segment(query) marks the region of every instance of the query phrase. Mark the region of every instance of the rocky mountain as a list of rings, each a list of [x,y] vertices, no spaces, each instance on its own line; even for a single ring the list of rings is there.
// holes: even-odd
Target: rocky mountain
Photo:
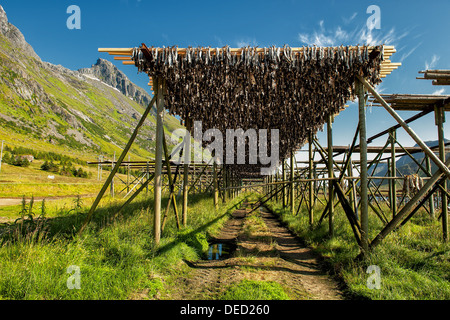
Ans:
[[[43,148],[54,147],[60,150],[77,150],[82,153],[97,154],[111,154],[122,149],[128,140],[150,100],[150,96],[144,90],[135,85],[119,70],[110,62],[100,59],[92,67],[76,71],[42,61],[27,42],[19,29],[9,23],[5,12],[0,5],[0,139],[12,144],[26,144]],[[140,131],[131,152],[145,158],[152,157],[154,150],[155,118],[150,114]],[[166,130],[171,131],[179,126],[178,120],[167,114],[165,118]]]
[[[139,87],[130,81],[126,75],[118,69],[115,65],[108,61],[104,59],[99,58],[95,64],[91,68],[87,68],[79,69],[78,71],[86,76],[91,77],[98,79],[111,86],[118,89],[121,93],[139,103],[140,104],[145,106],[148,105],[151,100],[151,96],[143,89]]]
[[[396,162],[396,166],[399,172],[403,175],[413,174],[416,173],[419,167],[408,155],[401,156]],[[375,171],[372,175],[379,176],[384,176],[387,171],[387,167],[386,163],[380,163]],[[413,153],[412,155],[416,161],[426,167],[425,162],[422,162],[425,156],[424,152]],[[428,147],[434,147],[438,146],[438,140],[432,141],[424,141]],[[431,171],[434,172],[437,170],[437,166],[431,161]],[[446,156],[447,160],[450,156],[450,153],[447,153]],[[450,140],[444,139],[445,143],[450,142]],[[419,175],[423,176],[422,170]],[[418,147],[417,143],[414,147]]]

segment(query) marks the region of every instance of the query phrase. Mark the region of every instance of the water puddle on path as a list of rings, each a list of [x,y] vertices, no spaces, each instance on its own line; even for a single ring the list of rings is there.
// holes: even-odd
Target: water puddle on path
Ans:
[[[221,260],[228,259],[236,249],[237,247],[236,243],[230,242],[224,242],[210,241],[208,251],[205,257],[209,260]]]

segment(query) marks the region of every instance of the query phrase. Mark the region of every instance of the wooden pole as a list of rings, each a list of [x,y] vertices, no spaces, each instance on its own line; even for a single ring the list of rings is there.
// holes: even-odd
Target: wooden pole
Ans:
[[[163,146],[165,162],[167,172],[169,191],[169,198],[167,206],[164,215],[161,228],[161,233],[164,229],[164,227],[170,206],[172,204],[176,220],[177,229],[180,229],[179,217],[175,193],[175,181],[172,177],[171,168],[168,149],[165,137],[164,130],[163,133]],[[177,167],[177,171],[175,176],[175,180],[177,178],[178,166]]]
[[[112,180],[111,179],[110,190],[111,198],[114,198],[115,194],[114,181],[115,181],[114,176]],[[111,164],[111,172],[114,168],[115,161],[116,155],[116,153],[114,152],[113,160]]]
[[[359,116],[360,133],[359,131],[360,147],[360,166],[361,170],[360,177],[360,199],[361,206],[360,210],[361,232],[361,246],[363,253],[367,252],[369,247],[368,230],[368,182],[367,159],[367,152],[366,129],[366,116],[364,91],[363,82],[356,81],[358,98]]]
[[[275,182],[276,184],[279,180],[279,175],[278,168],[275,174]],[[278,192],[275,197],[276,202],[278,203],[279,199],[278,200],[279,196],[278,198]]]
[[[367,148],[366,125],[366,103],[364,95],[364,88],[362,82],[357,81],[356,83],[357,87],[359,116],[359,130],[360,160],[361,174],[360,184],[361,210],[360,214],[361,218],[361,246],[363,253],[367,252],[369,249],[369,219],[368,196],[367,162]]]
[[[286,194],[286,190],[285,185],[284,183],[282,189],[283,204],[283,208],[285,208],[287,204]],[[283,182],[286,181],[286,173],[285,162],[283,159],[282,166],[282,180]]]
[[[429,201],[430,217],[430,218],[434,220],[435,218],[435,209],[433,196],[432,194]],[[431,165],[430,160],[428,156],[426,156],[426,171],[427,169],[428,173],[431,173]]]
[[[295,203],[294,184],[294,175],[295,159],[295,155],[293,150],[291,150],[290,159],[290,202],[291,214],[294,215],[295,213]]]
[[[186,119],[185,123],[186,125],[186,132],[184,144],[184,151],[183,149],[184,156],[183,189],[183,193],[182,216],[182,222],[183,226],[186,226],[187,222],[188,201],[189,185],[189,165],[191,157],[191,138],[190,133],[191,127],[191,123],[190,119]]]
[[[392,183],[389,179],[388,184],[388,191],[389,201],[389,205],[392,211],[393,206],[393,202],[392,187]],[[388,177],[391,177],[392,173],[391,172],[391,159],[389,158],[386,159],[387,163],[387,173]]]
[[[348,181],[348,188],[351,188],[352,190],[349,194],[349,203],[350,205],[353,209],[357,218],[358,218],[358,215],[355,209],[355,201],[354,192],[355,184],[353,179],[352,179]],[[352,161],[350,153],[348,156],[349,158],[349,164],[347,168],[347,173],[348,177],[352,177],[353,175],[353,166]]]
[[[310,132],[308,137],[309,143],[309,176],[308,176],[311,181],[307,184],[309,184],[309,201],[310,205],[309,210],[309,225],[312,226],[314,221],[314,183],[312,180],[314,178],[313,165],[314,167],[313,161],[314,163],[313,154],[313,149],[312,132]]]
[[[395,181],[396,173],[396,156],[395,147],[396,131],[397,130],[394,129],[390,130],[389,136],[391,147],[391,177],[395,177],[389,182],[391,182],[392,202],[392,206],[391,208],[392,212],[392,216],[395,217],[397,210],[397,196],[396,179]]]
[[[149,179],[150,171],[149,167],[149,163],[147,160],[146,166],[146,170],[145,174],[147,178],[147,180]],[[147,183],[146,192],[147,194],[149,190],[148,185]]]
[[[225,189],[228,187],[227,182],[227,169],[224,163],[222,166],[222,181],[223,191],[222,195],[223,199],[223,202],[224,204],[227,200],[227,193],[229,191]]]
[[[214,204],[215,210],[218,210],[219,202],[219,194],[217,176],[217,166],[216,161],[213,161],[213,178],[214,196]]]
[[[157,102],[156,123],[156,139],[155,162],[154,192],[154,237],[155,245],[158,246],[160,241],[161,231],[161,207],[162,185],[162,168],[163,146],[163,130],[164,102],[164,79],[159,77],[155,80],[156,84],[154,88],[156,89]]]
[[[89,222],[93,214],[109,185],[109,184],[116,173],[126,155],[134,141],[137,135],[140,128],[145,121],[152,107],[156,100],[156,97],[153,97],[147,108],[141,118],[133,133],[118,160],[116,165],[109,175],[105,183],[96,198],[87,215],[83,224],[78,233],[81,234],[86,226]]]
[[[330,179],[334,178],[333,161],[333,151],[332,128],[332,116],[333,115],[329,114],[327,120],[327,133],[328,155],[328,176]],[[331,180],[328,183],[329,210],[328,214],[329,218],[329,236],[332,237],[333,235],[333,230],[334,200],[334,195],[333,184]]]
[[[127,172],[127,194],[129,191],[129,182],[130,178],[129,180],[130,176],[130,156],[128,156]]]
[[[439,155],[440,159],[445,162],[445,141],[443,124],[445,121],[445,109],[442,107],[435,107],[435,121],[438,128]],[[441,215],[442,217],[443,242],[448,242],[448,201],[446,193],[447,189],[447,179],[445,179],[441,185],[442,187],[441,195],[442,213]]]
[[[314,199],[313,203],[315,206],[318,196],[318,185],[315,179],[313,182]],[[316,179],[317,179],[318,175],[317,174],[317,167],[315,163],[313,165],[313,178]],[[319,186],[320,188],[320,185]]]
[[[367,81],[358,75],[357,77],[363,84],[367,89],[376,99],[394,118],[405,130],[422,149],[438,167],[449,179],[450,177],[450,170],[434,153],[420,138],[408,125],[395,111],[375,90]]]

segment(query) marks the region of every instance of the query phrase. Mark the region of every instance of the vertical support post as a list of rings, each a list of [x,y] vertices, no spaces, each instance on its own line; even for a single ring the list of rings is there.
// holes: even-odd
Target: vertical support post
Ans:
[[[282,191],[282,195],[283,199],[282,200],[283,204],[283,208],[285,208],[287,204],[286,193],[286,186],[284,182],[286,181],[286,173],[285,162],[283,159],[282,166],[282,177],[283,185],[282,183],[283,188]]]
[[[393,204],[392,187],[392,183],[389,179],[388,183],[388,187],[389,203],[391,209],[393,208]],[[390,177],[392,176],[391,169],[391,159],[387,158],[387,171],[388,177]]]
[[[290,173],[290,202],[291,214],[294,215],[295,213],[295,204],[294,185],[294,178],[295,160],[295,156],[294,151],[291,150],[290,159],[290,164],[291,168]]]
[[[312,132],[309,132],[309,138],[308,136],[309,144],[309,180],[310,178],[309,185],[309,205],[310,203],[309,212],[309,225],[312,226],[314,222],[314,181],[312,181],[312,180],[314,176],[314,167],[313,161],[314,163],[313,154],[313,143]]]
[[[162,168],[163,146],[163,127],[164,105],[164,79],[159,77],[156,80],[156,87],[157,91],[156,93],[157,99],[156,103],[157,107],[156,118],[156,139],[155,162],[154,191],[154,236],[155,244],[159,245],[161,233],[161,205],[162,183]]]
[[[359,134],[360,154],[360,195],[361,207],[360,211],[361,229],[361,244],[363,253],[368,252],[369,241],[368,236],[368,182],[367,159],[367,151],[366,128],[366,115],[365,104],[364,89],[363,85],[360,81],[356,81],[358,100],[359,118],[360,130]]]
[[[275,174],[275,182],[278,182],[279,180],[279,176],[278,167]],[[276,202],[278,203],[279,199],[279,195],[278,191],[275,195]],[[276,183],[275,188],[277,188],[280,186],[277,184]]]
[[[146,173],[145,171],[146,180],[150,179],[149,178],[150,171],[148,170],[150,170],[149,167],[149,161],[147,161],[146,166]],[[147,194],[149,190],[148,185],[147,183],[146,188],[146,192]]]
[[[130,170],[130,156],[128,156],[127,172],[127,194],[129,191],[129,186]]]
[[[316,163],[313,162],[313,177],[315,180],[313,182],[313,190],[314,198],[313,205],[315,205],[317,200],[317,197],[319,196],[318,192],[319,194],[317,187],[318,189],[318,184],[316,180],[318,176],[317,173],[317,167]],[[320,185],[319,186],[320,188]]]
[[[183,154],[184,152],[183,186],[183,193],[182,216],[182,225],[186,227],[187,221],[188,202],[189,180],[189,166],[191,155],[191,138],[190,133],[191,127],[191,123],[190,119],[185,119],[186,130],[186,134],[184,140],[184,147]]]
[[[445,109],[441,106],[435,106],[435,121],[438,128],[439,153],[439,158],[440,156],[441,161],[445,162],[445,144],[443,123],[445,122]],[[447,178],[441,184],[443,191],[441,190],[442,218],[443,241],[446,242],[448,241],[448,202],[446,193],[444,191],[448,191],[447,190]]]
[[[110,188],[111,198],[114,198],[115,194],[114,181],[115,181],[114,176],[111,181]],[[113,171],[115,165],[116,157],[116,153],[114,152],[113,160],[111,164],[111,171]]]
[[[429,204],[430,214],[430,218],[434,220],[435,218],[435,211],[433,195],[430,197]],[[427,155],[426,157],[426,169],[431,175],[431,164],[430,159]]]
[[[234,172],[232,171],[231,170],[229,178],[230,186],[230,187],[234,187]],[[233,199],[234,197],[234,189],[230,189],[230,198]]]
[[[333,116],[329,113],[327,121],[327,133],[328,155],[328,175],[329,179],[334,178],[333,161],[333,151],[332,130],[332,126]],[[333,226],[334,204],[334,193],[333,184],[331,180],[329,180],[328,183],[329,210],[328,214],[329,218],[329,236],[332,237],[333,235]]]
[[[269,178],[269,183],[270,183],[269,187],[269,191],[272,195],[273,191],[273,183],[272,185],[273,181],[273,175],[270,175]]]
[[[219,195],[218,187],[217,174],[217,165],[215,159],[213,162],[213,178],[214,196],[214,206],[217,211],[218,209],[218,205],[219,199],[218,201]]]
[[[353,179],[349,180],[347,180],[348,186],[348,187],[352,189],[352,192],[349,193],[349,203],[351,207],[355,208],[354,204],[355,202],[354,194],[355,190],[355,184]],[[347,175],[350,177],[354,176],[353,175],[353,166],[351,156],[349,153],[349,164],[347,170]],[[356,210],[355,213],[356,215]]]
[[[222,167],[222,182],[223,190],[222,195],[224,204],[227,200],[227,190],[225,190],[227,187],[227,170],[225,164],[223,164]]]
[[[390,138],[389,136],[391,147],[391,177],[395,178],[396,176],[396,157],[395,148],[396,130],[392,128],[389,133]],[[397,196],[396,179],[390,179],[391,183],[392,201],[392,216],[395,217],[397,210]]]

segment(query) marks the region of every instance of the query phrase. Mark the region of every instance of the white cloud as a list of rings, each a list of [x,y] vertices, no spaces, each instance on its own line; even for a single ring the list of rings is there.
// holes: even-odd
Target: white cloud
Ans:
[[[357,12],[355,12],[348,18],[343,17],[342,20],[343,20],[345,24],[348,24],[357,16]]]
[[[245,39],[241,39],[236,42],[237,43],[237,47],[257,46],[258,44],[255,38],[249,39],[251,38],[243,38]]]
[[[431,62],[425,61],[425,69],[428,70],[429,70],[435,67],[440,58],[440,57],[434,54],[432,57]]]
[[[309,46],[315,45],[320,46],[329,46],[340,45],[347,41],[349,37],[349,34],[339,26],[334,30],[328,31],[324,26],[324,22],[322,19],[319,23],[320,28],[320,32],[314,31],[314,34],[300,33],[297,38],[303,43],[307,44]]]
[[[445,92],[445,88],[440,88],[442,89],[439,89],[433,92],[432,95],[443,95]]]
[[[402,46],[401,49],[397,49],[397,54],[402,54],[398,59],[402,62],[415,52],[422,44],[422,42],[414,42],[415,46],[411,49],[404,41],[408,36],[415,35],[411,33],[414,27],[404,30],[397,31],[395,27],[388,29],[376,30],[378,29],[368,29],[365,23],[357,25],[352,24],[353,28],[349,28],[346,24],[337,26],[333,28],[326,28],[324,20],[320,20],[318,24],[320,29],[309,32],[303,32],[298,34],[298,39],[302,44],[310,46],[316,45],[319,46],[332,46],[364,44],[371,45],[381,45],[379,44],[393,45],[396,47]],[[348,19],[342,18],[344,22],[354,20],[357,14],[355,13]]]
[[[421,46],[422,42],[420,42],[420,43],[409,51],[403,54],[400,59],[400,62],[402,62],[408,57],[420,46]],[[399,49],[398,51],[400,51]]]
[[[380,30],[374,30],[376,29],[369,30],[365,24],[357,26],[353,29],[347,30],[340,26],[333,29],[326,29],[323,19],[319,23],[320,31],[315,30],[311,33],[299,33],[298,40],[307,45],[330,46],[362,44],[375,45],[386,44],[397,45],[399,41],[409,35],[410,31],[405,31],[399,35],[393,26],[387,33],[384,33]],[[354,15],[352,19],[357,15]]]
[[[224,42],[222,40],[219,36],[215,35],[214,34],[214,39],[219,47],[221,47],[225,46]]]

